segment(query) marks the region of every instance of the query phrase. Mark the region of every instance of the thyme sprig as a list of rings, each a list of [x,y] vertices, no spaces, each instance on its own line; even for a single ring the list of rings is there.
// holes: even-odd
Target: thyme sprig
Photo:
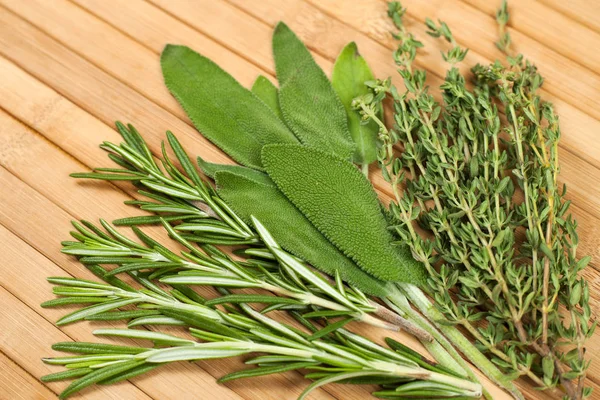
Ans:
[[[430,274],[429,291],[445,324],[463,326],[476,340],[478,345],[510,380],[525,375],[541,389],[555,389],[559,384],[568,399],[588,397],[592,390],[584,387],[585,371],[589,364],[585,359],[584,340],[593,334],[596,323],[591,321],[588,284],[578,274],[590,261],[589,257],[577,259],[577,224],[568,213],[570,202],[565,200],[566,189],[557,184],[560,128],[552,106],[536,94],[543,81],[536,68],[520,55],[508,57],[507,67],[498,61],[486,66],[478,65],[473,68],[474,86],[471,90],[454,64],[463,60],[466,50],[459,49],[446,23],[426,22],[432,36],[442,37],[453,46],[443,57],[450,65],[442,89],[442,103],[437,102],[425,86],[424,72],[416,73],[408,63],[420,46],[401,24],[404,10],[398,3],[390,3],[390,13],[400,32],[396,37],[402,41],[394,56],[406,86],[404,94],[392,88],[388,91],[394,98],[395,122],[393,130],[382,129],[381,134],[391,143],[401,142],[405,150],[399,157],[389,150],[379,158],[385,176],[393,186],[396,199],[389,207],[397,222],[392,228],[402,243],[410,243],[414,257],[424,263]],[[510,36],[505,31],[508,15],[505,3],[498,14],[501,38],[498,47],[507,52],[510,47]],[[425,238],[415,229],[414,222],[433,235]],[[567,319],[559,311],[559,307],[566,309]],[[364,113],[367,121],[374,116]]]

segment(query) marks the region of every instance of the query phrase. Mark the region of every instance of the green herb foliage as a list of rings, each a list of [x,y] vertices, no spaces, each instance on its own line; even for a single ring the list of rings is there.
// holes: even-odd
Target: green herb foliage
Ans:
[[[585,358],[585,341],[593,334],[596,324],[592,319],[589,285],[580,274],[590,261],[589,257],[578,258],[577,224],[568,211],[570,202],[565,200],[566,188],[558,185],[558,144],[561,133],[558,118],[551,104],[541,99],[539,92],[543,79],[536,67],[519,55],[512,55],[510,37],[504,29],[509,19],[505,2],[496,16],[501,30],[498,48],[508,53],[505,66],[501,61],[472,67],[474,88],[470,88],[456,66],[468,52],[459,47],[446,23],[427,21],[430,36],[444,38],[451,46],[441,55],[451,65],[441,88],[442,102],[436,101],[425,84],[425,72],[413,69],[411,64],[420,45],[407,31],[401,20],[405,10],[397,3],[390,3],[390,14],[399,30],[396,37],[401,42],[394,56],[406,87],[405,91],[388,89],[394,100],[395,126],[390,132],[383,126],[380,134],[389,146],[400,140],[405,150],[400,158],[389,150],[379,156],[384,175],[393,186],[406,185],[405,193],[395,190],[397,197],[390,207],[397,221],[392,227],[402,243],[409,243],[415,257],[425,265],[429,273],[429,290],[444,324],[461,326],[472,335],[478,345],[510,380],[525,375],[541,389],[562,388],[567,399],[575,400],[589,396],[591,392],[584,382],[589,363]],[[415,231],[414,220],[432,235],[424,238]]]
[[[161,56],[161,64],[166,85],[182,106],[198,130],[240,164],[257,169],[261,169],[260,150],[265,143],[297,143],[294,135],[266,104],[245,88],[240,85],[236,80],[210,60],[184,46],[167,45]]]
[[[265,103],[279,118],[283,120],[283,116],[279,105],[278,92],[277,88],[270,80],[265,77],[261,75],[257,78],[253,84],[251,91]]]
[[[243,303],[238,309],[231,309],[221,313],[230,327],[212,323],[188,328],[194,339],[187,339],[168,334],[144,330],[124,329],[96,329],[93,334],[98,336],[150,341],[153,347],[132,347],[112,345],[104,352],[94,343],[78,343],[76,347],[65,343],[58,343],[55,348],[75,354],[69,356],[42,359],[48,364],[65,366],[66,370],[43,377],[43,381],[48,382],[76,378],[59,396],[64,399],[94,384],[112,384],[147,372],[158,366],[180,361],[190,361],[226,358],[255,353],[262,353],[246,362],[258,366],[223,376],[220,382],[303,369],[312,371],[305,376],[314,381],[301,393],[299,400],[306,399],[309,393],[320,386],[334,382],[352,382],[368,384],[385,384],[388,392],[397,392],[394,398],[407,399],[423,397],[445,399],[459,398],[476,400],[481,394],[481,385],[455,376],[429,361],[421,362],[408,349],[395,346],[393,351],[340,328],[335,335],[330,332],[322,333],[319,326],[294,314],[307,328],[302,330],[266,317]]]
[[[407,247],[395,247],[391,245],[392,237],[387,228],[376,193],[370,183],[353,164],[334,155],[315,149],[298,145],[268,145],[263,148],[262,159],[269,175],[285,195],[312,223],[318,230],[364,270],[379,279],[420,284],[424,282],[424,268],[412,258]]]
[[[372,81],[374,77],[368,65],[363,57],[359,53],[355,42],[350,42],[342,51],[336,60],[332,74],[332,84],[346,110],[348,121],[349,130],[356,147],[353,157],[354,162],[361,165],[369,164],[377,160],[377,154],[378,134],[379,128],[373,120],[363,121],[358,111],[354,110],[352,106],[353,100],[357,97],[369,94],[370,91],[364,82]],[[382,111],[380,107],[380,116]]]
[[[315,227],[279,190],[273,182],[269,185],[228,171],[218,171],[216,175],[217,192],[234,211],[243,219],[249,223],[251,214],[259,219],[277,239],[285,249],[308,262],[315,267],[334,277],[337,271],[343,280],[367,293],[382,296],[387,294],[386,283],[376,279],[366,273],[328,241]]]
[[[354,150],[354,145],[348,127],[347,116],[344,108],[326,75],[316,63],[308,50],[288,26],[280,22],[275,29],[273,36],[273,50],[277,76],[279,83],[279,102],[286,123],[294,132],[303,144],[327,150],[345,159],[349,159]]]

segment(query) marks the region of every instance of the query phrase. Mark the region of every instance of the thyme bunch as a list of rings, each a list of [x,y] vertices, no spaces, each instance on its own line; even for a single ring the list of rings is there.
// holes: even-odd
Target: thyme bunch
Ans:
[[[401,143],[404,149],[399,157],[387,145],[379,163],[397,198],[389,206],[395,222],[391,227],[401,243],[409,243],[415,258],[425,264],[429,272],[429,291],[441,316],[440,324],[461,326],[475,339],[478,346],[510,380],[525,376],[541,389],[561,389],[567,399],[588,397],[592,389],[584,387],[585,371],[589,364],[585,359],[585,340],[593,334],[596,323],[591,321],[588,284],[578,274],[590,261],[589,257],[577,258],[577,223],[568,212],[570,202],[565,200],[566,188],[558,186],[558,143],[560,136],[559,120],[551,104],[542,100],[537,92],[544,81],[536,67],[519,55],[507,57],[507,66],[498,61],[488,65],[478,65],[472,68],[472,87],[455,66],[468,52],[458,47],[446,23],[425,22],[432,36],[444,38],[452,47],[442,57],[451,64],[441,88],[442,102],[436,101],[425,84],[425,73],[413,71],[411,64],[420,43],[407,33],[402,22],[403,8],[397,3],[390,3],[390,14],[400,33],[395,36],[401,42],[394,56],[407,90],[401,93],[393,87],[388,90],[394,101],[394,126],[392,130],[382,127],[381,134],[390,144]],[[501,37],[497,47],[507,52],[510,48],[510,36],[504,31],[508,14],[505,3],[497,15]],[[415,224],[432,235],[420,235]],[[374,117],[363,111],[366,121]]]

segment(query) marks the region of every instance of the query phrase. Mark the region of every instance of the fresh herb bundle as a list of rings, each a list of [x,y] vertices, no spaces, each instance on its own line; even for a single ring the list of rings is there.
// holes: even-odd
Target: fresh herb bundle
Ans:
[[[468,51],[457,46],[448,25],[427,20],[430,35],[444,38],[451,48],[441,55],[451,65],[441,89],[442,102],[436,101],[425,84],[425,71],[413,69],[412,63],[421,44],[406,29],[402,21],[405,11],[399,3],[389,3],[389,13],[399,31],[396,36],[400,43],[394,57],[406,87],[404,93],[389,86],[388,82],[376,82],[377,93],[386,92],[393,96],[395,125],[391,131],[380,123],[384,145],[378,157],[386,178],[393,185],[397,200],[389,206],[395,222],[392,227],[402,244],[409,243],[414,257],[426,265],[429,275],[429,291],[435,299],[436,310],[429,310],[434,318],[443,317],[442,323],[461,326],[476,340],[478,346],[511,380],[525,375],[540,389],[560,388],[569,400],[590,396],[591,388],[584,388],[585,370],[589,364],[585,359],[584,341],[593,334],[596,323],[591,321],[588,284],[578,274],[590,261],[589,257],[577,259],[577,225],[568,212],[570,202],[564,199],[566,188],[558,185],[558,146],[560,127],[552,105],[542,100],[537,93],[543,82],[535,66],[524,60],[522,55],[508,56],[506,66],[499,62],[473,67],[473,87],[468,84],[455,65],[463,60]],[[509,19],[505,2],[497,16],[502,34],[497,46],[508,53],[511,37],[503,29]],[[365,120],[374,120],[377,102],[364,96],[354,103],[362,112]],[[414,222],[432,235],[425,238],[416,231]],[[392,146],[399,142],[403,147],[402,155],[396,156]]]
[[[189,328],[196,340],[140,330],[100,330],[98,334],[150,339],[155,348],[136,348],[96,344],[59,344],[56,348],[83,355],[45,361],[68,366],[67,371],[47,376],[47,380],[79,378],[63,393],[64,397],[95,383],[110,383],[134,377],[167,362],[228,357],[256,352],[271,354],[248,361],[260,367],[228,375],[223,380],[301,369],[316,370],[305,376],[315,381],[306,391],[330,382],[375,383],[384,387],[374,395],[384,398],[480,398],[482,388],[456,349],[515,398],[523,397],[512,381],[523,374],[545,390],[560,385],[571,400],[590,394],[583,384],[586,366],[583,341],[595,328],[589,324],[589,288],[576,274],[588,261],[576,261],[576,224],[566,215],[568,204],[556,184],[558,121],[551,108],[534,93],[542,82],[535,68],[518,57],[509,57],[509,68],[498,63],[474,67],[475,83],[472,89],[454,66],[468,54],[456,44],[447,25],[426,21],[432,36],[445,38],[452,46],[442,57],[452,65],[442,88],[442,103],[435,101],[425,85],[426,73],[411,66],[421,44],[402,25],[403,8],[397,3],[390,3],[389,13],[398,28],[399,47],[394,56],[407,90],[402,94],[387,81],[376,80],[353,42],[346,46],[336,62],[331,83],[295,34],[282,22],[274,30],[273,49],[279,87],[260,76],[249,91],[210,60],[184,46],[167,45],[160,59],[166,84],[201,133],[242,165],[217,165],[198,158],[196,167],[172,133],[166,133],[171,152],[164,145],[158,162],[135,128],[116,123],[125,143],[101,145],[121,168],[100,168],[74,177],[131,181],[148,200],[129,201],[153,215],[124,218],[113,223],[132,227],[141,243],[133,241],[102,220],[103,230],[88,222],[75,223],[74,242],[64,242],[64,252],[74,255],[106,283],[51,277],[58,298],[43,305],[90,304],[60,319],[59,324],[85,320],[129,320],[129,327],[171,325]],[[418,337],[440,364],[433,364],[391,339],[388,350],[342,328],[352,320],[396,330],[400,327]],[[396,197],[388,209],[381,204],[368,177],[369,165],[376,160]],[[186,250],[178,252],[145,234],[138,225],[161,224],[174,244]],[[384,125],[382,101],[388,94],[394,99],[394,129]],[[303,328],[272,320],[264,314],[277,310],[288,312]],[[498,15],[501,29],[500,49],[509,50],[510,38],[503,28],[508,18],[505,6]],[[207,300],[191,289],[195,286],[213,286],[220,296]],[[565,325],[558,311],[561,304],[572,318]],[[233,258],[214,246],[235,246]],[[461,325],[476,341],[477,348],[456,328]],[[424,238],[415,230],[415,221],[432,235]],[[138,282],[132,286],[117,278],[120,273]],[[423,286],[435,300],[435,307],[421,290]],[[313,270],[311,266],[331,276],[330,281]],[[247,304],[263,304],[259,313]],[[393,145],[404,146],[399,157]]]

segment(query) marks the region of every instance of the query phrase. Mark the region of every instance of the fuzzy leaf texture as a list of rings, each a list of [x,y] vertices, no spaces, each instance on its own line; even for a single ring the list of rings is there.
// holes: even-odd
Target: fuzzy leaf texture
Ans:
[[[285,122],[294,132],[303,144],[327,150],[345,159],[349,159],[354,150],[354,146],[348,127],[346,111],[324,72],[316,63],[308,50],[288,26],[280,22],[275,29],[273,37],[273,50],[277,76],[279,83],[279,102]]]
[[[255,81],[252,86],[251,91],[260,99],[283,121],[283,116],[279,105],[278,92],[278,88],[269,80],[265,76],[260,75]]]
[[[379,128],[375,122],[371,120],[364,124],[358,111],[352,108],[352,103],[355,98],[370,93],[364,82],[375,79],[373,74],[364,58],[359,54],[357,46],[355,42],[350,42],[342,51],[336,60],[332,74],[332,84],[344,107],[347,114],[348,124],[351,136],[356,146],[353,156],[353,161],[359,164],[369,164],[373,162],[377,159],[377,141]]]
[[[279,191],[274,183],[268,184],[250,176],[245,176],[223,170],[216,172],[216,183],[218,195],[246,222],[250,224],[252,215],[260,220],[273,235],[284,249],[303,259],[316,268],[332,276],[338,271],[342,279],[351,285],[367,293],[378,296],[385,296],[388,292],[386,283],[376,279],[365,273],[351,260],[343,254],[321,234],[301,212]]]
[[[204,174],[214,180],[218,171],[227,171],[253,181],[266,185],[275,185],[265,173],[241,166],[235,165],[211,163],[204,160],[200,157],[197,157],[197,161],[200,168]]]
[[[387,229],[387,225],[376,194],[369,182],[352,163],[316,149],[298,145],[268,145],[263,148],[262,155],[263,164],[271,178],[285,195],[312,223],[328,239],[369,274],[383,280],[411,283],[421,285],[425,280],[425,268],[413,259],[408,247],[396,247],[391,244],[392,236]]]
[[[261,169],[260,150],[263,145],[270,143],[297,143],[295,136],[265,103],[247,89],[242,86],[230,75],[209,59],[184,46],[167,45],[161,54],[161,63],[165,84],[184,109],[196,128],[208,139],[239,163],[252,168]]]

